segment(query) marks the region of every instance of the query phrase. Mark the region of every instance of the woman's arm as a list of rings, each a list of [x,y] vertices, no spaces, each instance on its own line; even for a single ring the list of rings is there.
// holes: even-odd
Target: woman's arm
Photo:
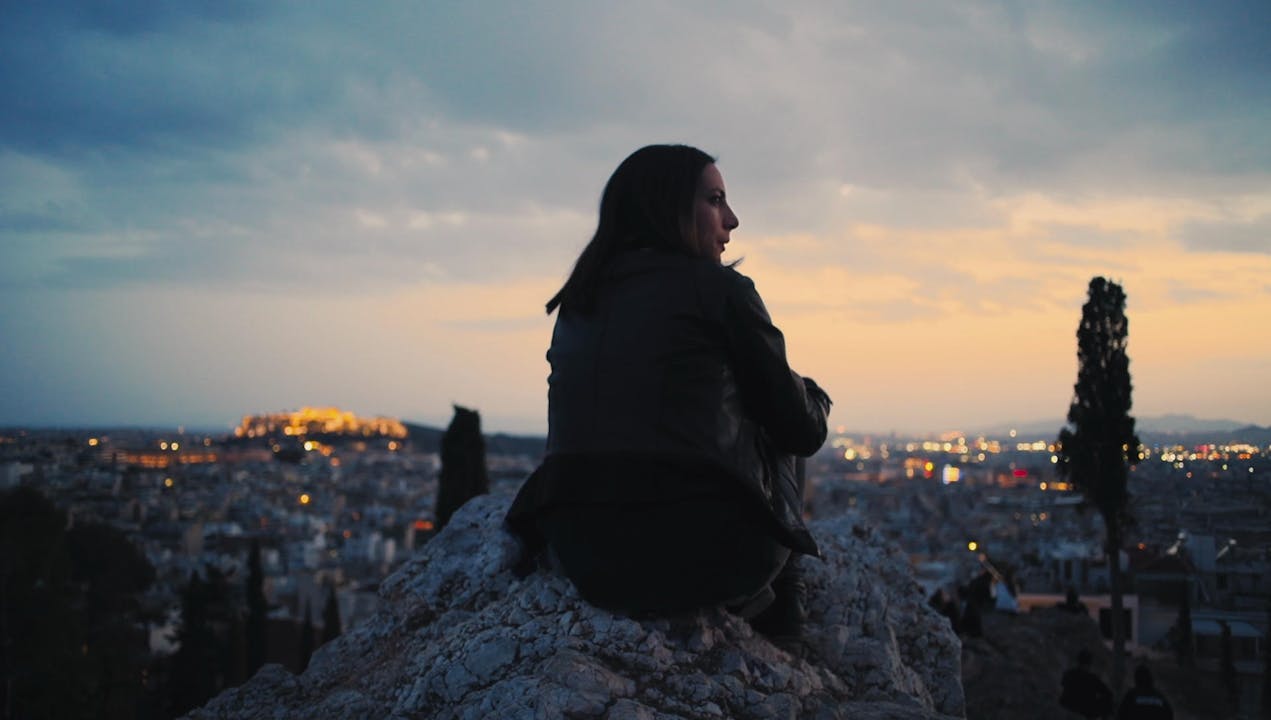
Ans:
[[[829,396],[812,379],[800,377],[787,363],[783,334],[773,323],[752,281],[741,274],[734,274],[725,307],[725,323],[728,343],[740,392],[745,405],[780,450],[802,456],[810,456],[820,448],[827,435],[827,416],[831,402]]]

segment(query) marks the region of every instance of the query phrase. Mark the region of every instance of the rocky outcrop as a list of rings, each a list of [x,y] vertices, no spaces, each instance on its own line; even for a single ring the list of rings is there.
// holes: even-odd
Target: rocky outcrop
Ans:
[[[511,571],[519,546],[501,527],[509,496],[482,496],[461,507],[444,530],[382,584],[383,610],[318,651],[304,674],[295,677],[278,665],[266,666],[245,685],[226,691],[190,718],[430,718],[458,720],[496,718],[604,718],[608,720],[660,720],[696,718],[947,718],[964,716],[959,643],[943,618],[928,607],[903,555],[871,531],[837,520],[812,525],[825,562],[806,561],[810,616],[805,645],[791,654],[750,629],[747,622],[719,609],[665,619],[637,620],[594,608],[582,600],[567,579],[544,570],[518,580]]]
[[[1059,705],[1063,672],[1075,664],[1077,654],[1083,649],[1092,653],[1092,671],[1110,684],[1113,655],[1102,637],[1097,622],[1086,614],[1073,614],[1054,608],[1042,608],[1020,615],[989,613],[984,616],[982,637],[963,638],[963,683],[968,717],[978,720],[1070,720],[1075,716]],[[1126,682],[1130,683],[1136,665],[1147,663],[1155,679],[1155,687],[1171,702],[1176,720],[1234,717],[1218,673],[1180,667],[1171,653],[1164,655],[1139,647],[1136,658],[1126,658]]]
[[[968,716],[980,720],[1012,720],[1019,717],[1040,720],[1071,720],[1074,716],[1058,704],[1063,672],[1074,665],[1078,652],[1084,649],[1092,653],[1094,661],[1092,669],[1107,682],[1113,656],[1101,639],[1097,623],[1086,614],[1075,615],[1052,607],[1017,615],[990,612],[984,615],[982,636],[963,638],[963,678]]]

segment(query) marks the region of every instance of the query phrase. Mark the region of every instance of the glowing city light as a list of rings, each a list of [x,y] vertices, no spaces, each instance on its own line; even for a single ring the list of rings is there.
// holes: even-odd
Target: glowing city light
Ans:
[[[299,497],[299,503],[302,505],[308,505],[311,501],[310,495],[306,493],[302,493]]]
[[[968,550],[973,552],[978,549],[978,543],[974,541],[970,541],[967,545]]]

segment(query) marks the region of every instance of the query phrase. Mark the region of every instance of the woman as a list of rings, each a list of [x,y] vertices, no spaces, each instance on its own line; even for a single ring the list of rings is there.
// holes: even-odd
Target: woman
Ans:
[[[633,613],[671,613],[721,603],[750,618],[774,601],[773,582],[783,569],[773,631],[795,632],[801,619],[791,552],[816,555],[817,547],[802,522],[802,477],[795,456],[810,456],[824,443],[830,399],[816,384],[789,369],[782,334],[774,327],[751,281],[720,261],[739,221],[727,202],[723,179],[710,156],[693,147],[658,145],[638,149],[618,167],[603,190],[597,230],[562,288],[546,305],[558,314],[549,352],[549,428],[546,459],[520,490],[507,519],[534,556],[544,545],[589,603]]]

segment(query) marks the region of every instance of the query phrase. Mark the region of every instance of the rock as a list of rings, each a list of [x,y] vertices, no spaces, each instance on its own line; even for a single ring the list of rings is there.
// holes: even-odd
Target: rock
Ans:
[[[1092,670],[1110,685],[1113,655],[1103,639],[1096,621],[1085,614],[1074,614],[1053,608],[1041,608],[1019,615],[989,612],[983,617],[983,637],[963,640],[963,679],[968,717],[986,720],[1011,720],[1024,717],[1040,720],[1068,720],[1074,716],[1058,704],[1063,672],[1075,664],[1077,654],[1084,649],[1092,654]],[[1155,679],[1155,686],[1173,705],[1175,719],[1226,717],[1227,703],[1218,674],[1180,668],[1171,654],[1162,655],[1140,648],[1138,659],[1128,658],[1125,666],[1127,686],[1139,661],[1147,661]]]
[[[542,570],[520,581],[510,572],[520,549],[501,524],[511,497],[489,494],[470,501],[454,515],[445,529],[381,584],[382,610],[317,651],[305,673],[295,677],[277,665],[266,666],[244,685],[225,691],[188,718],[415,718],[444,720],[588,717],[624,720],[815,718],[964,718],[960,645],[944,618],[928,607],[904,556],[877,534],[839,519],[812,524],[825,561],[804,560],[809,614],[803,650],[793,655],[752,630],[747,622],[718,608],[663,619],[637,620],[594,608],[583,601],[567,578]]]

